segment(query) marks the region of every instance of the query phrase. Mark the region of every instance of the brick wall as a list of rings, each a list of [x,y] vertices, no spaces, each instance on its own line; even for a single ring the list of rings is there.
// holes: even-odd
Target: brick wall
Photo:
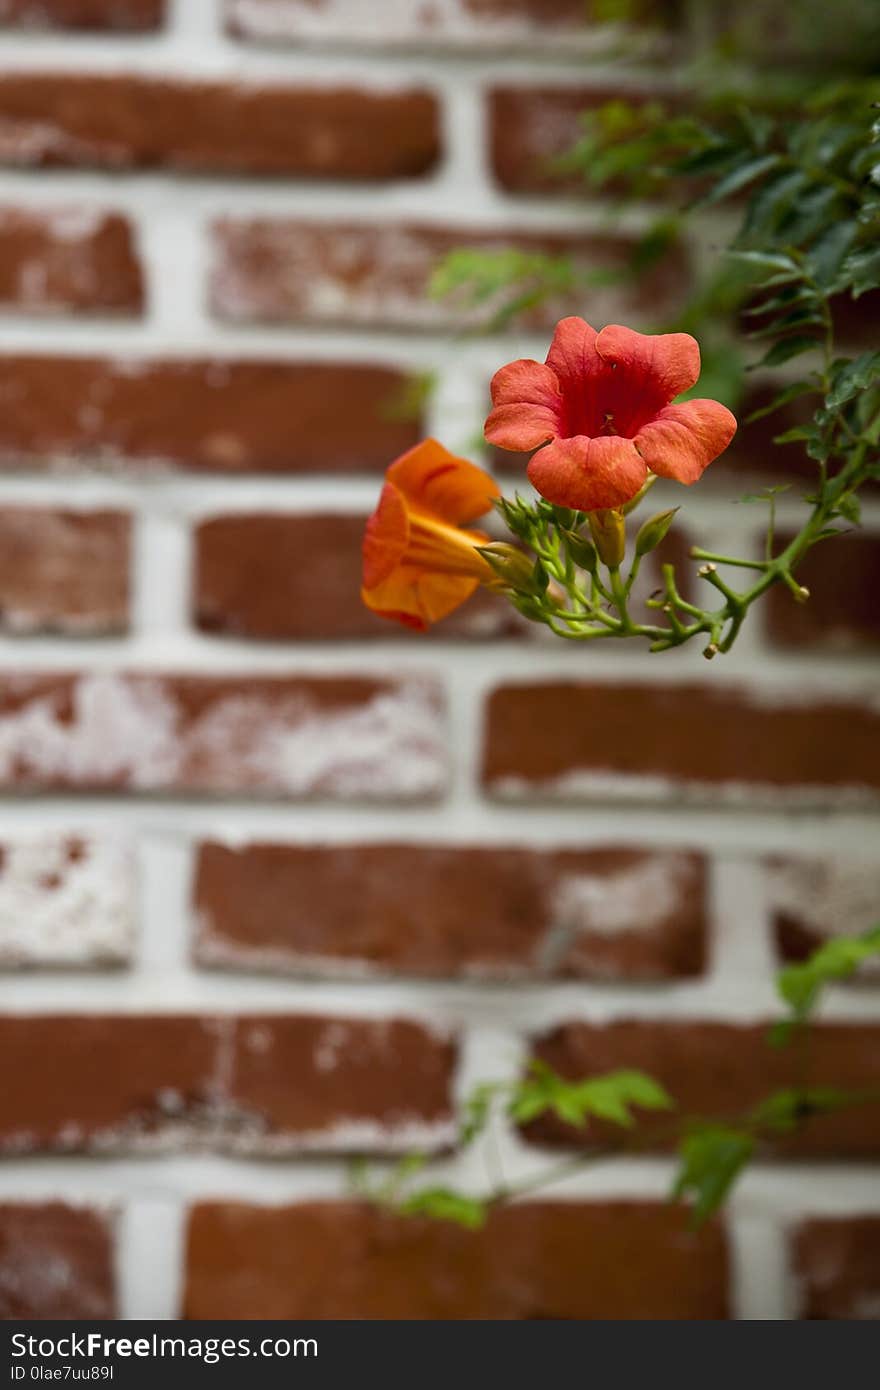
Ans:
[[[514,1074],[530,1045],[565,1071],[644,1065],[694,1107],[737,1107],[768,1080],[760,1026],[774,1009],[770,972],[835,932],[864,929],[876,914],[880,726],[875,672],[880,506],[870,503],[864,533],[810,558],[811,606],[795,609],[782,592],[755,614],[733,655],[708,667],[696,651],[653,658],[632,650],[574,651],[535,636],[492,601],[479,601],[429,640],[399,637],[358,605],[359,531],[385,464],[426,429],[465,449],[479,424],[490,371],[518,354],[544,355],[547,317],[489,339],[454,335],[462,320],[422,293],[434,257],[458,242],[566,251],[583,268],[619,263],[639,219],[614,224],[547,174],[545,160],[572,138],[578,109],[610,92],[669,86],[668,39],[630,38],[628,64],[588,63],[614,36],[583,19],[581,0],[450,0],[430,5],[339,0],[0,0],[0,859],[0,1315],[491,1317],[877,1317],[880,1306],[880,1129],[876,1113],[827,1120],[747,1176],[724,1221],[693,1238],[663,1202],[672,1168],[664,1152],[603,1166],[495,1218],[479,1236],[379,1215],[350,1200],[345,1155],[431,1148],[437,1173],[477,1187],[483,1159],[450,1155],[453,1098],[475,1080]],[[817,1081],[875,1085],[880,1077],[880,1009],[875,976],[830,998],[811,1057]],[[766,433],[754,428],[687,502],[687,526],[706,543],[754,544],[759,513],[729,503],[772,466]],[[698,236],[638,298],[630,288],[553,306],[651,329],[679,298],[706,248]],[[511,1179],[532,1171],[558,1134],[504,1134],[501,1159]],[[413,373],[435,372],[438,387],[421,421],[395,410]],[[640,11],[670,26],[680,8],[657,0]],[[779,502],[783,527],[798,511],[788,494]]]

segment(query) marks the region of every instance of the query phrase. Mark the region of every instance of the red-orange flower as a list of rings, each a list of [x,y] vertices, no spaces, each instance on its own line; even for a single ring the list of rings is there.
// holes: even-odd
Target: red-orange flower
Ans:
[[[493,579],[493,572],[477,548],[490,539],[482,532],[465,529],[463,524],[487,512],[500,490],[485,471],[451,453],[432,438],[412,448],[389,467],[377,508],[368,522],[363,544],[363,602],[378,614],[422,631],[469,599],[481,582]]]
[[[687,484],[697,481],[708,464],[726,448],[736,430],[736,419],[722,404],[705,398],[672,405],[673,398],[696,384],[700,370],[699,344],[688,334],[644,335],[616,324],[597,331],[579,317],[569,317],[558,323],[545,364],[523,358],[500,369],[491,382],[493,409],[486,420],[485,438],[501,448],[518,451],[538,450],[529,463],[528,476],[539,493],[552,503],[584,511],[620,507],[634,496],[645,483],[648,471]]]

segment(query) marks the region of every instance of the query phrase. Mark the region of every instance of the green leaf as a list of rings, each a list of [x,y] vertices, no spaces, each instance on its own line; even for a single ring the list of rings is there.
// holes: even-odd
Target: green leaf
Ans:
[[[817,338],[797,335],[782,340],[773,345],[761,360],[752,367],[766,367],[780,365],[808,351],[814,350],[819,346]]]
[[[839,407],[857,395],[880,378],[880,351],[869,351],[850,361],[836,364],[832,387],[825,399],[825,405],[829,410],[837,411]]]
[[[845,1108],[866,1098],[861,1094],[834,1087],[807,1086],[784,1089],[770,1094],[755,1106],[750,1115],[750,1122],[758,1128],[778,1134],[791,1133],[806,1120],[818,1114],[829,1113]]]
[[[817,1003],[822,990],[828,983],[851,976],[863,961],[880,954],[880,924],[862,935],[854,937],[840,936],[824,943],[806,961],[789,966],[778,974],[776,982],[778,993],[799,1021],[809,1015]]]
[[[646,1074],[637,1071],[623,1070],[584,1080],[568,1082],[542,1062],[535,1059],[529,1066],[527,1076],[518,1084],[507,1111],[516,1123],[526,1123],[548,1112],[570,1125],[581,1129],[589,1117],[600,1119],[628,1128],[635,1124],[632,1107],[651,1111],[666,1110],[673,1107],[673,1102],[662,1086]]]
[[[409,1196],[398,1208],[404,1215],[421,1216],[458,1225],[470,1230],[477,1230],[485,1225],[488,1215],[486,1202],[440,1186],[424,1189]]]
[[[767,416],[794,400],[799,398],[806,394],[815,392],[817,388],[814,383],[806,380],[801,380],[790,385],[776,395],[770,404],[754,411],[747,417],[745,423],[751,423]]]
[[[694,1130],[683,1138],[679,1146],[680,1170],[671,1193],[676,1200],[689,1199],[693,1202],[692,1225],[701,1226],[723,1203],[735,1181],[754,1153],[755,1141],[747,1132],[721,1125],[709,1125]]]
[[[859,499],[855,494],[849,494],[841,497],[836,504],[836,513],[854,525],[861,525],[861,507]]]
[[[789,274],[792,279],[802,278],[802,271],[799,265],[788,255],[754,250],[729,250],[726,255],[730,258],[762,270],[772,270]]]
[[[778,165],[781,157],[777,154],[769,154],[738,164],[707,193],[697,200],[692,206],[696,208],[703,208],[721,201],[737,192],[765,174]]]

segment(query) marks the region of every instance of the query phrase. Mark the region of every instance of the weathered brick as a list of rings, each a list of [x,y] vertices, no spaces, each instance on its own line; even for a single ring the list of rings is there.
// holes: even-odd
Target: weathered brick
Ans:
[[[305,1150],[336,1151],[389,1151],[448,1146],[456,1136],[451,1091],[457,1049],[450,1040],[407,1020],[255,1016],[237,1021],[234,1060],[229,1081],[229,1100],[233,1113],[242,1117],[242,1135],[231,1138],[232,1147],[280,1153]]]
[[[838,855],[831,857],[776,857],[767,863],[767,893],[776,947],[783,960],[801,961],[827,941],[841,935],[856,935],[867,931],[877,923],[880,898],[880,865],[866,854],[861,857]],[[879,978],[880,964],[870,961],[862,965],[858,978]]]
[[[297,845],[251,844],[238,849],[210,842],[200,847],[194,897],[198,933],[195,954],[201,964],[272,971],[287,970],[343,975],[349,972],[439,977],[651,979],[698,975],[704,967],[706,944],[706,879],[701,857],[686,853],[611,848],[544,852],[518,847],[429,846],[414,844]]]
[[[880,585],[880,536],[851,533],[824,541],[808,552],[796,569],[796,579],[809,590],[810,598],[806,603],[797,603],[785,585],[777,585],[767,593],[764,609],[769,639],[777,646],[834,652],[873,649],[880,645],[880,605],[876,602]],[[776,542],[780,550],[794,538],[794,533],[781,532]]]
[[[164,23],[166,0],[0,0],[0,23],[23,28],[49,28],[145,32],[157,29]]]
[[[794,1232],[791,1244],[791,1256],[797,1291],[796,1317],[810,1320],[880,1320],[880,1215],[861,1214],[847,1217],[814,1218],[800,1224]]]
[[[391,418],[393,405],[408,381],[404,374],[382,366],[235,360],[186,360],[36,356],[0,356],[0,467],[89,466],[128,469],[182,469],[228,473],[378,472],[420,438],[419,420]]]
[[[219,316],[233,321],[306,322],[427,329],[484,324],[505,301],[504,294],[471,309],[460,295],[434,299],[427,292],[430,274],[447,253],[461,247],[490,252],[513,249],[529,256],[566,258],[578,280],[572,289],[559,292],[536,309],[516,318],[517,326],[550,327],[564,314],[584,310],[584,277],[597,272],[624,273],[633,253],[634,241],[618,235],[526,234],[502,228],[490,231],[423,224],[320,223],[298,220],[225,218],[215,223],[211,305]],[[652,325],[681,298],[688,275],[685,253],[671,250],[654,269],[637,280],[623,273],[619,284],[589,290],[590,315],[597,322],[647,313]]]
[[[569,48],[580,40],[596,39],[596,28],[605,16],[583,0],[453,0],[443,5],[401,5],[378,17],[362,0],[332,0],[316,5],[313,0],[224,0],[227,29],[236,36],[259,41],[285,41],[301,44],[411,46],[515,48],[532,52],[537,47]],[[628,6],[628,19],[634,23],[674,18],[675,5],[658,0],[641,0]]]
[[[7,73],[0,78],[0,161],[21,166],[78,166],[115,169],[163,168],[197,173],[375,180],[419,176],[431,169],[440,155],[439,115],[436,99],[425,90],[371,91],[361,89],[206,81],[168,80],[146,76],[35,72]]]
[[[682,1115],[736,1119],[771,1092],[801,1085],[876,1092],[880,1081],[880,1025],[823,1023],[812,1028],[809,1049],[772,1047],[768,1039],[770,1024],[742,1025],[712,1021],[649,1020],[629,1018],[601,1026],[577,1022],[561,1026],[536,1040],[534,1054],[567,1078],[584,1078],[623,1068],[636,1068],[653,1076],[669,1091]],[[816,1158],[877,1158],[880,1154],[880,1106],[868,1103],[808,1119],[790,1136],[773,1142],[772,1153],[786,1156]],[[529,1136],[542,1142],[583,1146],[583,1131],[544,1117],[528,1128]],[[639,1136],[653,1141],[656,1148],[668,1147],[669,1115],[641,1115]],[[596,1123],[594,1136],[615,1146],[621,1142],[621,1129]]]
[[[394,1216],[375,1207],[347,1202],[308,1203],[280,1208],[202,1202],[191,1210],[189,1222],[184,1316],[193,1319],[292,1319],[445,1320],[626,1319],[683,1320],[725,1319],[728,1315],[728,1257],[723,1229],[713,1224],[696,1234],[687,1230],[681,1212],[658,1203],[616,1201],[607,1203],[535,1202],[494,1211],[486,1227],[474,1233],[448,1223]]]
[[[261,794],[279,796],[408,800],[434,797],[445,785],[445,747],[438,686],[425,679],[396,680],[362,677],[225,677],[95,672],[80,674],[5,674],[0,679],[0,786],[25,790],[129,791]]]
[[[215,517],[197,527],[193,604],[196,625],[204,631],[265,639],[344,639],[412,637],[404,628],[377,617],[361,601],[362,544],[366,517],[335,514],[309,515],[258,514]],[[488,638],[522,635],[526,626],[506,600],[481,589],[463,606],[432,631],[439,638]]]
[[[219,1022],[190,1017],[7,1015],[0,1018],[0,1046],[4,1060],[4,1102],[0,1119],[0,1151],[10,1154],[46,1151],[124,1151],[131,1148],[170,1145],[184,1137],[184,1122],[207,1129],[216,1114],[220,1079]]]
[[[50,211],[6,206],[0,208],[0,307],[31,314],[46,314],[71,312],[140,315],[144,301],[143,271],[134,245],[132,226],[126,217],[82,207],[59,207]]]
[[[646,800],[817,803],[874,801],[880,788],[880,712],[870,699],[757,684],[750,687],[701,683],[650,685],[568,682],[500,686],[489,696],[482,773],[485,789],[496,796],[539,795],[561,800],[590,798],[600,795]]]
[[[136,885],[132,849],[124,840],[113,838],[46,832],[28,837],[20,837],[0,843],[0,966],[119,966],[131,958],[135,933]]]
[[[456,1047],[411,1021],[264,1016],[247,1018],[144,1015],[88,1016],[0,1016],[0,1043],[4,1060],[4,1104],[0,1120],[0,1153],[24,1154],[48,1151],[109,1153],[190,1147],[272,1154],[308,1149],[388,1152],[414,1146],[446,1146],[454,1137],[450,1090]]]
[[[625,100],[635,104],[667,101],[667,94],[657,89],[625,89],[612,85],[592,87],[568,86],[499,86],[491,88],[488,94],[490,157],[495,180],[506,190],[515,192],[584,191],[588,188],[582,175],[560,171],[556,164],[559,158],[570,153],[582,135],[581,114],[611,102]]]
[[[113,1319],[117,1317],[112,1228],[104,1213],[58,1202],[40,1203],[0,1203],[0,1320],[30,1320]]]
[[[124,631],[128,628],[131,551],[131,523],[128,514],[116,512],[71,512],[31,507],[0,507],[0,628],[13,633],[60,632],[70,635],[104,634]]]

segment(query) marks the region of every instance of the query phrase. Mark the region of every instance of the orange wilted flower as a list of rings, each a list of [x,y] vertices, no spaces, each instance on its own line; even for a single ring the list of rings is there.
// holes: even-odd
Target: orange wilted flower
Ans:
[[[697,481],[708,464],[728,446],[737,428],[734,416],[721,404],[707,398],[672,404],[673,399],[696,383],[700,370],[699,344],[688,334],[645,335],[614,324],[598,332],[581,318],[569,317],[558,323],[545,364],[523,358],[499,369],[492,381],[493,408],[485,423],[485,439],[502,448],[519,451],[537,450],[529,463],[528,475],[536,490],[551,503],[584,511],[618,508],[633,498],[647,480],[648,471],[687,484]]]
[[[363,544],[363,602],[379,615],[422,631],[464,603],[481,583],[493,580],[493,571],[477,548],[490,539],[482,532],[465,529],[464,524],[487,512],[500,491],[491,477],[475,465],[451,454],[435,440],[427,439],[400,457],[388,469],[378,506],[368,522]]]

